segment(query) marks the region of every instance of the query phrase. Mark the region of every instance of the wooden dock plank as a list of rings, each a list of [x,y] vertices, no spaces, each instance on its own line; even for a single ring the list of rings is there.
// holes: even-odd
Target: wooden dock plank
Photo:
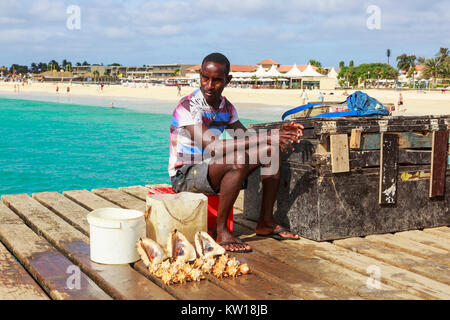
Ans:
[[[230,253],[230,256],[234,256],[240,260],[248,263],[251,267],[252,272],[264,279],[274,283],[287,290],[293,294],[303,299],[312,300],[326,299],[349,300],[362,300],[359,296],[327,282],[316,278],[270,256],[261,253],[256,251],[243,255]]]
[[[292,299],[285,291],[276,286],[275,286],[256,275],[247,275],[249,276],[239,277],[235,279],[218,279],[214,277],[209,277],[207,279],[237,296],[243,299]],[[107,200],[112,202],[113,201],[118,205],[124,208],[138,210],[145,212],[145,202],[116,189],[97,189],[92,191]]]
[[[432,229],[437,230],[445,232],[448,234],[450,233],[450,227],[446,226],[442,226],[440,227],[436,227]]]
[[[312,252],[312,254],[327,259],[332,262],[344,266],[360,273],[368,275],[371,267],[379,268],[381,275],[380,281],[390,285],[407,291],[424,299],[450,299],[450,286],[404,269],[393,266],[384,262],[337,246],[327,242],[317,242],[302,238],[302,241],[289,241],[287,244],[295,246],[303,250]]]
[[[363,299],[359,295],[314,276],[308,272],[303,271],[306,268],[297,268],[297,264],[287,264],[284,260],[280,260],[257,250],[252,251],[254,252],[244,254],[234,253],[230,253],[230,256],[234,256],[240,260],[248,263],[254,273],[269,281],[273,282],[287,289],[294,294],[303,299],[312,300],[320,299],[359,300]],[[235,224],[234,232],[236,236],[241,236],[244,240],[249,234],[248,229],[238,224]],[[247,239],[251,245],[255,244],[256,239]]]
[[[241,237],[254,249],[265,255],[273,257],[304,274],[327,282],[335,286],[340,287],[347,291],[366,299],[418,299],[418,296],[384,283],[381,283],[380,290],[375,290],[368,288],[366,284],[367,278],[367,274],[362,274],[344,266],[333,263],[326,259],[317,256],[310,250],[300,250],[293,246],[286,244],[286,242],[298,242],[296,241],[284,241],[282,242],[272,239],[256,237],[252,231],[248,229],[250,234]],[[236,219],[235,229],[239,231],[239,226],[244,220]],[[255,223],[246,220],[249,224]]]
[[[40,287],[27,272],[11,254],[1,242],[0,244],[0,300],[48,300],[48,297]]]
[[[450,269],[448,265],[412,255],[408,253],[390,248],[363,238],[355,237],[357,238],[351,238],[333,241],[334,244],[351,250],[398,267],[404,269],[414,272],[443,283],[450,285]]]
[[[127,264],[117,265],[107,265],[95,263],[90,260],[90,255],[89,238],[85,235],[68,224],[68,223],[32,198],[25,194],[7,195],[2,197],[3,202],[5,203],[33,229],[38,233],[43,235],[51,244],[62,252],[85,273],[91,277],[98,285],[110,295],[117,299],[149,299],[153,300],[168,299],[172,299],[172,297],[159,287],[144,277]],[[69,214],[71,212],[60,212],[60,215]]]
[[[205,279],[198,282],[188,282],[184,284],[165,285],[160,279],[150,273],[147,267],[146,268],[141,259],[139,261],[133,264],[135,269],[152,281],[158,284],[162,288],[178,299],[185,300],[236,300],[240,297],[229,292]]]
[[[450,228],[447,228],[448,230],[441,228],[443,227],[440,227],[436,228],[427,228],[422,230],[423,232],[433,234],[439,237],[442,237],[446,239],[450,239]],[[445,226],[444,228],[446,228]]]
[[[127,193],[144,201],[146,201],[146,195],[147,195],[149,190],[147,187],[138,185],[138,186],[123,187],[119,187],[119,190],[123,192]]]
[[[450,253],[450,239],[442,237],[416,230],[412,230],[410,231],[398,232],[394,235],[409,239],[413,241],[419,242],[423,244],[431,246],[445,250]]]
[[[113,203],[102,198],[92,193],[87,190],[71,190],[69,191],[63,191],[63,195],[76,203],[90,211],[101,208],[109,207],[110,208],[120,208]]]
[[[32,194],[32,197],[65,220],[75,228],[83,233],[89,237],[89,224],[87,220],[87,215],[89,212],[88,210],[75,203],[57,192],[41,192]],[[62,212],[68,213],[65,216],[59,213]]]
[[[14,255],[52,299],[92,300],[101,299],[112,299],[87,276],[82,272],[79,273],[80,277],[79,288],[70,289],[71,282],[69,276],[74,275],[76,271],[71,273],[74,264],[62,254],[50,245],[43,237],[39,236],[28,227],[24,223],[17,215],[8,208],[4,204],[0,203],[0,239],[3,243]]]
[[[275,284],[262,278],[257,274],[250,273],[250,274],[233,278],[228,277],[228,278],[219,279],[211,275],[207,276],[208,280],[238,296],[242,299],[255,300],[299,300],[299,297],[295,296],[285,288]]]
[[[412,254],[417,256],[436,261],[450,265],[450,254],[448,251],[444,250],[417,242],[398,236],[390,234],[384,234],[380,235],[374,235],[366,236],[365,238],[371,241],[377,242],[387,246],[395,248]]]
[[[118,189],[110,188],[103,188],[99,189],[93,189],[91,192],[115,204],[120,207],[125,208],[132,208],[141,212],[145,212],[146,206],[146,202],[139,199],[124,192],[119,191]]]
[[[150,188],[164,188],[171,187],[171,184],[147,184],[149,185],[145,185],[145,187]]]

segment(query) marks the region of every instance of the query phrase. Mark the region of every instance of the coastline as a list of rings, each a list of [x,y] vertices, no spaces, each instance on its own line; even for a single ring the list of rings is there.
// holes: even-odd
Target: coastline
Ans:
[[[131,109],[140,112],[170,114],[181,97],[187,95],[196,89],[192,87],[182,87],[181,96],[178,96],[176,87],[151,86],[147,87],[127,87],[119,85],[105,85],[103,92],[95,84],[71,84],[70,93],[66,93],[67,83],[37,83],[21,85],[19,93],[13,91],[15,83],[0,82],[0,96],[8,98],[57,102],[108,107],[113,103],[115,107]],[[284,111],[301,104],[300,98],[301,90],[271,89],[247,89],[226,87],[223,93],[236,107],[241,118],[265,121],[278,121]],[[439,115],[450,114],[450,94],[437,92],[400,91],[377,89],[368,89],[363,91],[384,103],[389,103],[397,105],[399,93],[403,94],[404,106],[395,114],[408,116],[421,115]],[[325,101],[341,102],[346,99],[342,90],[323,90]],[[309,101],[317,101],[319,90],[306,90]],[[59,93],[56,93],[56,85],[59,85]],[[348,90],[349,94],[355,90]]]

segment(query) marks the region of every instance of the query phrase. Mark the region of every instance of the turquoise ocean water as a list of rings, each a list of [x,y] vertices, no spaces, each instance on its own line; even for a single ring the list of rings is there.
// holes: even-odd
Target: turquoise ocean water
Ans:
[[[36,192],[102,188],[115,188],[123,186],[140,185],[170,182],[167,170],[169,149],[169,128],[171,118],[170,114],[144,113],[122,108],[112,108],[40,101],[0,98],[0,194],[32,193]],[[244,125],[260,121],[241,119]]]

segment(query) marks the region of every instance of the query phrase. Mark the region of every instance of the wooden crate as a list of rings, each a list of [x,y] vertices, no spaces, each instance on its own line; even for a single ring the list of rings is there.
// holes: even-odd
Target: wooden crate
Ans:
[[[340,118],[326,119],[313,119],[300,118],[293,120],[304,125],[304,139],[295,147],[295,151],[282,155],[280,187],[275,208],[275,216],[279,221],[306,238],[321,241],[380,233],[395,232],[420,228],[450,225],[450,192],[445,190],[445,185],[450,186],[450,160],[448,144],[449,140],[450,116],[426,116],[421,117]],[[249,177],[244,203],[244,216],[251,220],[258,220],[261,197],[260,177],[258,171]],[[257,130],[279,127],[280,122],[274,123],[258,124],[251,126]]]

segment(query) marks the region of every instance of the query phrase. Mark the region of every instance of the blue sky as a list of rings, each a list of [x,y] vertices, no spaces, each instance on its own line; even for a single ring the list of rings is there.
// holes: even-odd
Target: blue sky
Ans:
[[[450,47],[450,1],[434,0],[386,1],[342,0],[288,0],[284,1],[254,0],[183,0],[165,1],[69,0],[0,0],[0,65],[8,66],[13,63],[26,64],[53,59],[108,64],[116,62],[126,65],[137,65],[161,63],[199,63],[206,54],[217,51],[226,54],[233,64],[253,64],[266,58],[271,58],[282,64],[304,64],[310,59],[320,60],[323,66],[338,66],[340,60],[354,60],[355,65],[370,62],[387,62],[386,49],[391,49],[391,64],[395,64],[395,57],[403,53],[427,57],[435,56],[440,47]],[[66,26],[70,15],[65,12],[71,4],[80,7],[80,29],[71,30]],[[366,22],[375,16],[367,11],[368,7],[374,5],[379,9],[378,29],[369,29]]]

